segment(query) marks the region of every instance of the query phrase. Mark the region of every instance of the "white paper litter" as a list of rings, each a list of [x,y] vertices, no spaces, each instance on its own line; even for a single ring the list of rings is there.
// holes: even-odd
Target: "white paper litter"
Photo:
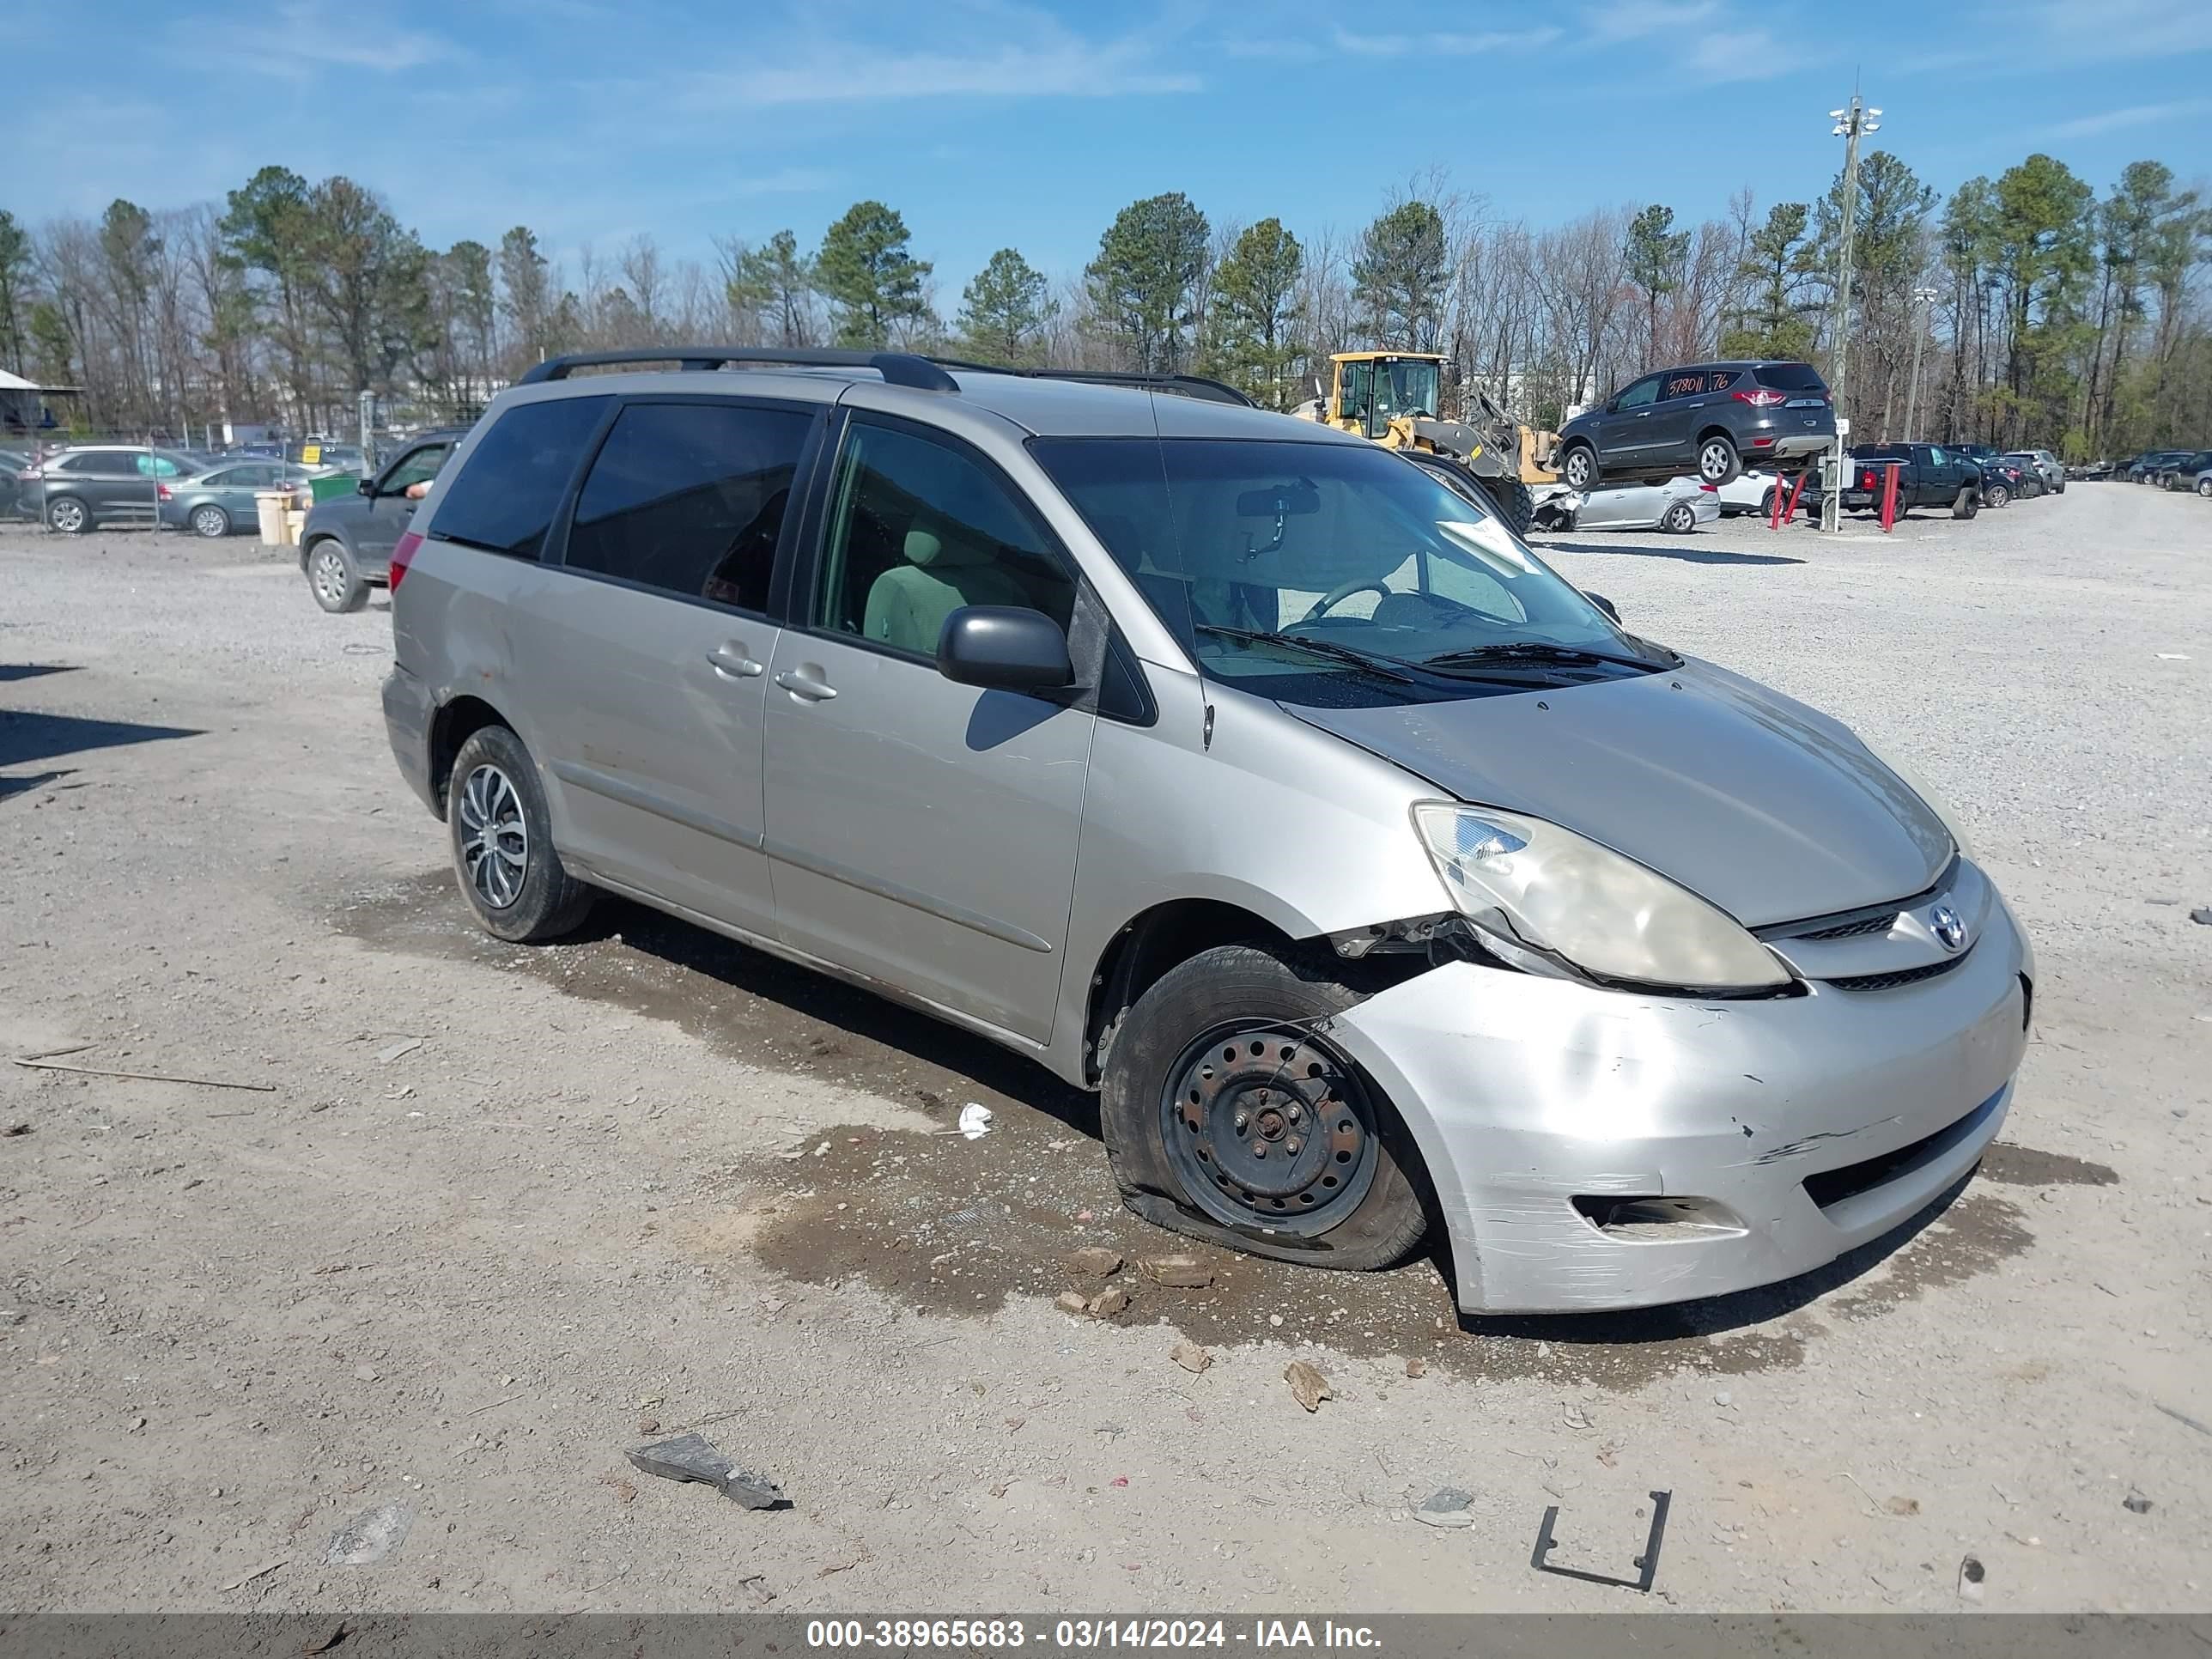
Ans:
[[[958,1120],[957,1131],[963,1137],[971,1140],[979,1139],[989,1133],[994,1126],[994,1114],[986,1107],[977,1103],[969,1103],[963,1107]]]

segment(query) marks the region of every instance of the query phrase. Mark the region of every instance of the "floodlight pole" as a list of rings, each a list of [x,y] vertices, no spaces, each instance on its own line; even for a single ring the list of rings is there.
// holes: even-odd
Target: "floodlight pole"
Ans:
[[[1848,426],[1844,410],[1850,319],[1853,246],[1856,225],[1859,147],[1862,136],[1879,130],[1881,110],[1866,107],[1856,90],[1847,108],[1831,112],[1833,135],[1845,137],[1847,148],[1843,187],[1841,238],[1835,302],[1831,313],[1836,323],[1831,395],[1838,428],[1830,478],[1823,495],[1821,528],[1832,532],[1838,528]]]
[[[1932,325],[1932,304],[1938,296],[1935,288],[1923,286],[1913,289],[1915,327],[1911,376],[1908,389],[1908,399],[1904,438],[1908,441],[1917,441],[1917,404],[1919,392],[1923,345]]]

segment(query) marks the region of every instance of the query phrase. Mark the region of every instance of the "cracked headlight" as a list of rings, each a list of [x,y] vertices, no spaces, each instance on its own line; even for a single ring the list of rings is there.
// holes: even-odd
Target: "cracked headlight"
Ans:
[[[1739,992],[1778,988],[1790,978],[1778,959],[1737,922],[1694,894],[1627,858],[1548,822],[1522,815],[1452,803],[1428,802],[1413,807],[1416,827],[1456,907],[1506,960],[1528,967],[1528,956],[1565,965],[1593,978],[1675,989]]]

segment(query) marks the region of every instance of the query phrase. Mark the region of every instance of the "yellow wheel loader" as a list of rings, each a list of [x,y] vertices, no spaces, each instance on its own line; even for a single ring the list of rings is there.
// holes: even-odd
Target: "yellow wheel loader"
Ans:
[[[1470,387],[1468,420],[1449,421],[1440,418],[1443,356],[1430,353],[1357,351],[1333,355],[1334,382],[1328,397],[1305,404],[1303,412],[1310,417],[1397,450],[1427,452],[1449,459],[1474,477],[1516,534],[1528,531],[1534,506],[1529,485],[1556,482],[1556,475],[1541,466],[1540,446],[1547,436],[1515,423],[1480,387]]]

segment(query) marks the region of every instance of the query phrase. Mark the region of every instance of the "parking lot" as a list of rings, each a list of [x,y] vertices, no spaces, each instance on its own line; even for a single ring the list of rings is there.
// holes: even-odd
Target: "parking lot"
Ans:
[[[1833,536],[1732,520],[1689,536],[1565,534],[1540,544],[1569,579],[1614,601],[1626,625],[1833,712],[1946,796],[2032,935],[2040,962],[2033,1042],[2005,1134],[1971,1183],[1899,1235],[1773,1291],[1632,1316],[1461,1322],[1431,1261],[1371,1279],[1315,1273],[1199,1249],[1211,1285],[1164,1288],[1137,1263],[1178,1246],[1120,1208],[1087,1098],[988,1044],[630,906],[603,906],[582,943],[528,950],[477,934],[452,890],[444,832],[401,784],[379,714],[389,612],[319,613],[289,553],[238,540],[0,532],[0,1042],[8,1054],[205,1083],[0,1066],[0,1603],[14,1608],[1622,1609],[1632,1595],[1529,1570],[1538,1523],[1557,1504],[1559,1564],[1632,1577],[1654,1491],[1672,1493],[1656,1594],[1679,1608],[1955,1610],[1969,1555],[1986,1610],[2203,1609],[2212,1590],[2212,930],[2190,914],[2212,903],[2212,509],[2193,496],[2090,483],[1962,522],[1933,512]],[[631,1471],[623,1448],[691,1425],[786,1487],[793,1507],[760,1514]],[[1056,1308],[1080,1246],[1122,1254],[1128,1309],[1102,1321]],[[378,1565],[327,1565],[328,1541],[349,1516],[404,1505],[405,1538]],[[1431,1528],[1412,1512],[1442,1487],[1468,1493],[1471,1526]],[[1317,1366],[1334,1394],[1308,1413],[1283,1380],[1292,1359]],[[996,1115],[981,1139],[947,1132],[971,1101]]]

